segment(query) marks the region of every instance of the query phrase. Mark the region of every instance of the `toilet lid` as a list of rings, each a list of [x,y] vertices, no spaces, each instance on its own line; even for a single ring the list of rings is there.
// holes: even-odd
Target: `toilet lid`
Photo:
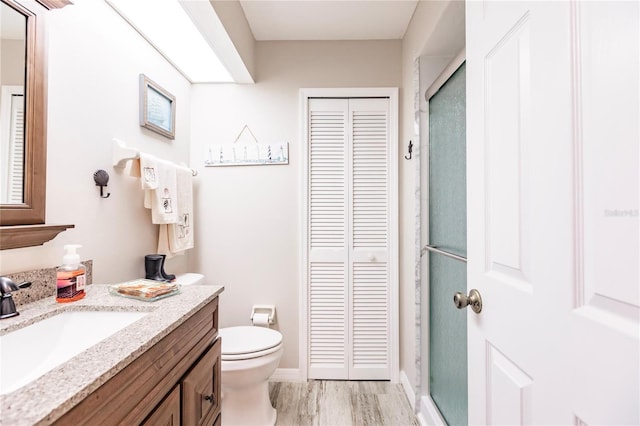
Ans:
[[[278,331],[263,327],[251,326],[235,326],[237,327],[220,328],[219,335],[222,339],[222,346],[221,351],[222,355],[235,355],[248,354],[263,351],[274,347],[278,345],[282,342],[282,334]]]

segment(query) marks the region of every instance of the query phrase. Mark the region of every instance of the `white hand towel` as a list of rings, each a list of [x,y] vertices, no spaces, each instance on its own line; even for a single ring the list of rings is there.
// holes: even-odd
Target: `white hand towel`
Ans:
[[[139,152],[138,176],[141,178],[141,185],[143,190],[145,191],[144,196],[144,207],[151,209],[153,200],[153,192],[158,186],[158,178],[159,174],[158,167],[158,161],[156,157],[150,154]],[[133,164],[132,169],[133,171]]]
[[[178,222],[174,224],[161,225],[159,234],[158,253],[165,254],[169,257],[180,254],[183,254],[185,250],[190,249],[194,247],[193,199],[193,178],[191,169],[181,167],[177,167],[176,175],[177,177],[177,198]]]
[[[140,152],[139,155],[140,162],[141,182],[143,189],[158,189],[158,159],[153,155]]]
[[[178,201],[177,194],[177,180],[176,178],[177,166],[170,162],[162,160],[157,160],[157,167],[158,173],[156,177],[158,183],[156,189],[152,191],[151,198],[152,224],[169,224],[178,222],[178,212],[177,205]]]
[[[159,235],[157,253],[166,255],[167,258],[171,258],[177,254],[183,254],[183,252],[179,253],[172,253],[170,249],[169,243],[168,232],[168,227],[171,225],[165,224],[159,226]]]
[[[129,174],[130,176],[139,178],[141,177],[140,168],[140,162],[139,158],[138,158],[131,160],[130,165]]]
[[[177,167],[177,174],[178,206],[178,223],[169,225],[169,239],[170,247],[172,252],[178,252],[193,248],[194,244],[193,201],[193,178],[191,169],[183,167]]]
[[[144,207],[148,209],[152,209],[152,204],[155,194],[155,190],[151,190],[145,189],[144,192]]]

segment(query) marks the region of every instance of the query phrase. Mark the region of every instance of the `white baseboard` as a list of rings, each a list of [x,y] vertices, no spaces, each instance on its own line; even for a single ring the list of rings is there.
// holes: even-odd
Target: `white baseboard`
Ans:
[[[418,411],[416,408],[416,399],[415,392],[409,381],[405,371],[400,371],[400,380],[406,395],[412,408],[416,414],[417,420],[421,426],[447,426],[446,422],[442,417],[437,407],[429,395],[423,396],[420,398]]]
[[[296,368],[278,368],[270,378],[271,381],[299,382],[303,381],[302,379],[300,370]]]
[[[423,396],[420,401],[420,411],[418,415],[419,422],[424,425],[441,426],[445,426],[447,425],[446,421],[442,418],[440,413],[432,399],[428,396]]]
[[[417,419],[420,426],[431,426],[426,420],[422,414],[423,413],[418,413],[416,416]]]
[[[404,390],[410,405],[413,411],[415,412],[415,392],[409,381],[409,380],[404,370],[400,370],[400,382]]]

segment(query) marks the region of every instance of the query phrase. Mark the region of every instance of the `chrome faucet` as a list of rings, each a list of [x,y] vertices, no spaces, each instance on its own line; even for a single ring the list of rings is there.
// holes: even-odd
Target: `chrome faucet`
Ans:
[[[0,304],[0,319],[8,318],[19,315],[12,297],[12,291],[16,291],[22,288],[26,288],[31,286],[32,282],[25,282],[18,284],[6,277],[0,275],[0,293],[1,297]]]

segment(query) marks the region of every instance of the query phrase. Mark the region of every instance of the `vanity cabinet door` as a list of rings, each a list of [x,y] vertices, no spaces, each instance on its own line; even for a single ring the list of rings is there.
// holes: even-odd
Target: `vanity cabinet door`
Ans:
[[[181,413],[180,406],[180,385],[176,385],[173,389],[157,407],[154,411],[142,424],[144,426],[180,426],[180,417]]]
[[[221,369],[220,360],[221,340],[219,337],[210,349],[205,353],[184,378],[182,384],[182,399],[183,403],[182,420],[184,425],[212,425],[220,410],[221,398]]]

